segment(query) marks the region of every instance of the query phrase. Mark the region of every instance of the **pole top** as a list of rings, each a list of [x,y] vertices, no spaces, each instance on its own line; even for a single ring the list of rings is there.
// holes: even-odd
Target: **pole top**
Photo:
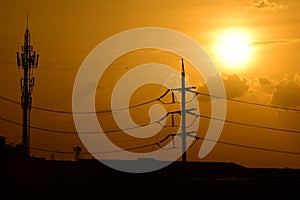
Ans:
[[[26,24],[26,28],[28,31],[28,20],[29,22],[28,17],[28,11],[27,11]]]
[[[185,75],[184,62],[183,58],[181,58],[182,64],[182,75]]]

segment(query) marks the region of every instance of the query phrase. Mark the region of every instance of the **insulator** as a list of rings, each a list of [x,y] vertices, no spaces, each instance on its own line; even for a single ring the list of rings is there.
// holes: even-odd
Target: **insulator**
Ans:
[[[23,88],[23,78],[21,78],[20,81],[20,87]]]
[[[174,127],[174,115],[172,113],[171,117],[172,121],[172,127]]]
[[[33,66],[35,65],[35,55],[31,55],[33,56],[30,56],[30,65]]]
[[[19,51],[18,53],[17,51],[17,65],[19,69],[21,65],[21,64]]]
[[[172,92],[172,102],[175,103],[174,92]]]
[[[170,91],[170,89],[168,89],[164,94],[159,97],[159,99],[161,99],[167,95]]]
[[[33,88],[35,81],[35,77],[32,77],[30,80],[30,86],[32,86]]]
[[[28,102],[28,109],[30,110],[32,106],[32,97],[29,97]]]
[[[22,66],[25,66],[25,56],[22,52],[21,55],[21,60],[22,64],[21,62]]]
[[[175,148],[175,141],[173,136],[172,138],[173,148]]]
[[[38,66],[39,54],[36,55],[35,68],[39,67]]]
[[[21,99],[21,107],[23,110],[24,106],[24,96],[22,94]]]

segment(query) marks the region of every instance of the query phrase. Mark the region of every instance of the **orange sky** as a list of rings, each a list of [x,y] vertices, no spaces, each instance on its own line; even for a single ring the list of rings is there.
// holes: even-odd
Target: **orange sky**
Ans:
[[[2,25],[0,54],[0,96],[17,101],[20,101],[20,77],[23,72],[16,67],[16,52],[21,50],[26,22],[26,12],[29,11],[29,27],[34,48],[40,55],[39,68],[33,71],[36,81],[33,94],[33,106],[68,111],[72,111],[72,90],[77,71],[88,53],[103,40],[119,32],[134,28],[150,26],[170,28],[183,33],[196,40],[209,54],[222,74],[228,98],[268,106],[256,106],[227,100],[227,120],[258,126],[300,131],[300,111],[270,108],[269,105],[295,109],[300,109],[300,72],[299,68],[300,34],[300,2],[293,0],[271,0],[253,1],[241,0],[227,1],[223,0],[185,1],[103,1],[90,0],[84,1],[53,1],[48,2],[34,1],[10,1],[2,2],[0,8],[0,21]],[[225,123],[220,141],[210,153],[199,161],[228,161],[251,167],[281,167],[300,168],[300,133],[273,130],[229,123]],[[242,29],[251,35],[252,40],[250,44],[253,54],[246,67],[233,70],[228,68],[214,51],[219,35],[225,30],[233,28]],[[161,52],[137,52],[119,59],[111,67],[108,75],[116,78],[135,65],[151,60],[162,62],[171,65],[176,71],[180,69],[179,57]],[[31,134],[31,146],[35,148],[58,151],[72,152],[72,146],[81,144],[77,135],[41,131],[32,129]],[[76,131],[72,115],[53,113],[32,109],[31,114],[31,126],[55,130]],[[19,105],[0,99],[0,117],[17,122],[21,122],[21,109]],[[0,120],[0,135],[5,135],[9,142],[17,143],[21,142],[21,130],[20,126]],[[110,109],[105,107],[109,99],[102,99],[112,88],[110,81],[97,89],[96,106],[100,109]],[[192,69],[188,67],[187,75],[200,90],[203,83]],[[198,161],[197,154],[202,141],[199,141],[190,151],[188,159]],[[200,111],[209,116],[209,103],[199,98]],[[200,119],[202,124],[198,135],[204,137],[208,120]],[[73,159],[73,154],[55,154],[56,159]],[[50,153],[32,149],[31,154],[49,157]],[[99,116],[100,123],[111,124],[107,118]],[[271,150],[294,152],[299,154],[279,153]],[[152,96],[159,96],[163,90],[161,90]],[[135,145],[134,142],[127,145]]]

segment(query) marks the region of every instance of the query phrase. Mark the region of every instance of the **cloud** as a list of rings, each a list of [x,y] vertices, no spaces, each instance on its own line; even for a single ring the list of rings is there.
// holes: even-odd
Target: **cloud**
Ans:
[[[249,79],[241,77],[236,74],[223,74],[222,77],[223,82],[226,92],[226,97],[229,98],[234,98],[243,96],[247,91],[249,88],[250,84]],[[207,85],[212,85],[220,84],[220,79],[215,78],[217,77],[212,77],[208,79],[207,79],[206,83],[202,86],[198,87],[198,92],[202,93],[209,94],[208,90]],[[210,97],[200,95],[198,99],[201,101],[209,101]]]
[[[226,91],[226,94],[228,98],[233,98],[242,96],[246,93],[249,88],[249,80],[246,78],[241,77],[235,74],[231,74],[233,75],[224,75],[223,78],[224,83]]]
[[[249,6],[246,8],[252,9],[256,9],[268,11],[274,11],[272,12],[280,10],[287,8],[287,5],[280,5],[274,2],[270,2],[269,0],[254,0],[256,1],[252,1],[250,6]]]
[[[258,80],[261,85],[270,85],[271,83],[268,77],[259,77]]]
[[[300,106],[300,72],[294,74],[294,76],[289,76],[285,73],[281,79],[272,79],[266,76],[262,76],[255,78],[251,80],[251,85],[247,92],[241,97],[242,100],[252,102],[269,105],[272,105],[284,107],[296,107]]]
[[[286,107],[296,107],[300,106],[300,86],[298,78],[299,78],[299,73],[296,73],[293,81],[288,81],[287,83],[283,82],[281,82],[276,86],[276,90],[273,94],[273,98],[271,103],[274,105]],[[297,78],[295,82],[295,77]]]
[[[275,40],[271,40],[257,41],[250,43],[249,46],[267,45],[283,44],[297,43],[300,42],[300,39],[279,39]]]
[[[294,82],[299,86],[300,86],[300,72],[299,72],[295,73],[295,74],[293,78]]]
[[[247,92],[243,97],[243,100],[247,101],[252,102],[263,104],[269,104],[271,103],[273,94],[276,89],[276,85],[278,82],[278,80],[269,78],[270,77],[264,76],[259,76],[261,77],[257,77],[251,80],[251,84],[250,87]]]
[[[269,77],[265,76],[261,76],[251,79],[234,74],[223,74],[222,77],[226,92],[226,99],[232,99],[237,98],[240,100],[247,102],[252,102],[267,105],[272,105],[284,107],[289,107],[296,108],[300,107],[300,72],[296,72],[293,76],[289,76],[288,74],[284,74],[281,79],[273,79]],[[207,88],[207,84],[213,85],[218,83],[221,80],[214,77],[209,78],[204,85],[198,87],[197,91],[201,94],[201,93],[213,95],[209,93]],[[203,95],[199,95],[197,100],[206,102],[210,100],[210,96]]]

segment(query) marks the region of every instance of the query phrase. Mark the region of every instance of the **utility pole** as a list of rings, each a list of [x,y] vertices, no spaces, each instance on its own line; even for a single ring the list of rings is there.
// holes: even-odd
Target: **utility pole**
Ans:
[[[73,151],[75,152],[75,160],[78,161],[80,160],[80,156],[81,150],[82,150],[80,146],[75,146],[77,147],[73,147]]]
[[[181,102],[182,102],[181,105],[182,128],[182,162],[185,163],[186,163],[186,112],[185,114],[186,110],[185,106],[186,102],[185,95],[186,90],[185,85],[185,76],[184,61],[182,57],[181,61],[182,61],[181,84],[182,82],[181,89],[182,89],[181,94],[182,99]]]
[[[38,67],[38,62],[39,54],[36,54],[33,48],[30,44],[30,32],[28,28],[28,12],[27,14],[27,24],[24,36],[24,45],[22,46],[21,53],[17,52],[17,63],[19,70],[22,66],[23,72],[24,70],[23,76],[20,81],[21,93],[21,107],[23,112],[22,115],[22,146],[24,149],[26,155],[30,157],[30,112],[32,103],[32,99],[31,95],[33,91],[34,82],[35,82],[33,74],[33,69]]]

